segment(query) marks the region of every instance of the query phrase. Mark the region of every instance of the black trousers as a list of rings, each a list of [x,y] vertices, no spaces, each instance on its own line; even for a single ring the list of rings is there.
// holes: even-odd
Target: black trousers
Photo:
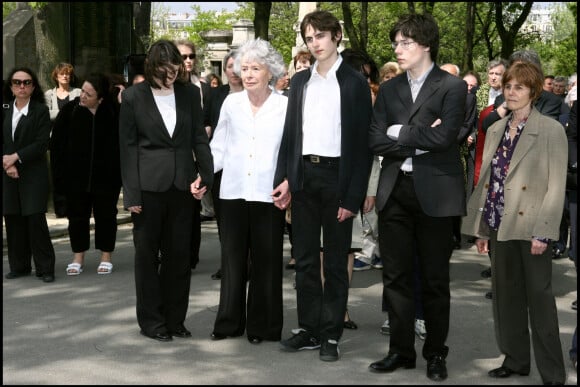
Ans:
[[[173,188],[165,192],[142,192],[142,213],[132,214],[135,255],[135,282],[137,303],[136,307],[138,323],[142,330],[149,334],[165,332],[169,330],[176,330],[185,320],[189,303],[191,242],[193,196],[187,191],[179,191]],[[159,266],[158,255],[161,250],[162,260]]]
[[[343,323],[346,310],[349,286],[347,265],[349,249],[351,245],[353,221],[352,217],[342,222],[337,221],[339,204],[338,193],[338,165],[315,164],[305,161],[303,190],[292,193],[293,252],[295,260],[298,320],[299,326],[321,340],[339,340],[343,332]],[[323,286],[320,273],[320,245],[323,245],[323,271],[325,279]],[[321,228],[323,239],[321,243]]]
[[[48,227],[46,217],[44,213],[39,213],[26,216],[16,215],[4,215],[7,240],[9,266],[11,271],[19,273],[31,273],[31,257],[34,261],[35,269],[37,275],[50,274],[54,275],[55,265],[55,254]]]
[[[201,242],[201,217],[200,213],[201,205],[201,201],[194,198],[193,200],[192,221],[191,251],[191,269],[195,268],[199,262],[199,254]]]
[[[86,251],[90,248],[90,223],[91,213],[94,218],[95,226],[95,248],[104,252],[111,252],[115,249],[117,229],[117,205],[121,188],[117,192],[94,193],[85,192],[73,193],[67,193],[66,197],[67,207],[68,228],[71,246],[73,252],[78,253]]]
[[[450,306],[449,273],[449,262],[452,252],[452,217],[430,217],[423,212],[416,196],[412,177],[400,175],[385,206],[379,213],[379,240],[381,255],[383,262],[383,282],[389,306],[389,316],[391,333],[389,353],[401,355],[408,358],[416,358],[414,326],[416,302],[414,294],[415,284],[415,251],[421,275],[421,295],[427,334],[423,350],[423,357],[427,359],[434,355],[447,356],[448,349],[445,343],[448,335]]]
[[[271,203],[259,202],[250,202],[243,200],[221,200],[221,266],[223,273],[221,283],[219,308],[213,331],[230,336],[242,335],[246,329],[248,335],[258,336],[266,340],[280,341],[283,324],[282,267],[284,213]],[[246,303],[246,288],[248,279],[249,281]]]

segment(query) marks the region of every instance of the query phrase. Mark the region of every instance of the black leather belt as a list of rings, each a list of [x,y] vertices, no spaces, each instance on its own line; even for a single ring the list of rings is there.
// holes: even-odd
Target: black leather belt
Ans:
[[[412,177],[413,175],[413,171],[407,171],[399,170],[399,174],[406,177]]]
[[[339,165],[340,157],[327,157],[315,155],[307,155],[303,156],[304,160],[313,164]]]

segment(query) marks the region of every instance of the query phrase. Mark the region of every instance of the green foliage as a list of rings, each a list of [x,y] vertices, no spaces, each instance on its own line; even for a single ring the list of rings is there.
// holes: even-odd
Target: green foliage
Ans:
[[[538,39],[530,44],[530,48],[536,50],[542,59],[544,73],[559,76],[568,76],[577,72],[577,15],[576,10],[578,6],[574,3],[566,3],[566,7],[557,7],[551,16],[554,27],[554,32],[551,39],[544,41]]]
[[[195,16],[192,23],[192,26],[184,29],[189,33],[189,39],[198,47],[203,47],[205,43],[203,39],[201,38],[200,33],[212,30],[230,30],[236,19],[233,14],[223,10],[219,12],[215,11],[202,11],[200,5],[192,5],[192,10]]]
[[[464,58],[467,2],[369,2],[368,7],[368,41],[366,50],[380,68],[385,62],[395,60],[394,53],[390,46],[389,32],[400,15],[413,11],[420,13],[426,11],[431,12],[439,24],[440,32],[440,45],[438,63],[451,62],[462,67]],[[518,31],[515,40],[515,49],[531,48],[537,51],[543,60],[545,72],[568,75],[576,71],[577,23],[577,3],[567,2],[553,15],[556,40],[542,41],[543,36],[539,33]],[[499,56],[502,44],[495,25],[493,2],[476,2],[476,17],[473,41],[473,69],[483,75],[488,61]],[[296,43],[296,32],[294,28],[298,20],[298,2],[272,2],[272,9],[269,22],[269,35],[271,43],[283,56],[287,64],[291,60],[292,48]],[[187,29],[191,40],[200,48],[204,47],[204,43],[199,34],[212,29],[229,30],[234,22],[240,19],[254,20],[254,2],[237,2],[238,8],[233,12],[202,11],[198,5],[192,5],[192,12],[196,15],[192,27]],[[521,12],[524,3],[503,2],[503,19],[507,29]],[[327,10],[343,20],[341,2],[319,2],[320,9]],[[351,2],[350,7],[355,28],[359,28],[360,18],[360,2]],[[344,47],[350,47],[347,36]]]
[[[16,9],[16,2],[3,2],[3,20],[5,20],[8,15],[13,11]]]

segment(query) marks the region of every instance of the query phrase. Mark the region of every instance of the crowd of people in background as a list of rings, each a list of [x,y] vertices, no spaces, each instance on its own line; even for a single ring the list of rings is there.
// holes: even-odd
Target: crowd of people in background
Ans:
[[[4,85],[3,132],[3,208],[10,271],[4,277],[11,280],[33,273],[46,283],[55,281],[55,255],[46,220],[48,198],[52,197],[56,217],[67,217],[72,259],[66,268],[66,276],[77,276],[84,272],[85,255],[90,247],[90,218],[94,218],[94,246],[100,253],[97,275],[112,274],[117,231],[117,206],[122,190],[123,208],[131,213],[135,251],[136,318],[142,335],[160,341],[192,337],[184,323],[187,313],[191,274],[200,260],[201,221],[216,219],[221,250],[219,268],[212,278],[221,281],[219,308],[210,338],[216,340],[245,335],[251,344],[279,340],[281,351],[319,350],[321,361],[338,361],[343,329],[358,329],[348,312],[348,295],[353,272],[375,269],[382,271],[382,311],[387,314],[377,329],[390,338],[386,357],[369,365],[370,371],[387,373],[416,367],[415,336],[423,341],[422,356],[427,360],[427,377],[434,381],[446,380],[450,308],[449,265],[453,250],[475,245],[479,253],[489,255],[490,265],[480,276],[491,279],[491,290],[484,295],[492,302],[497,345],[505,360],[487,374],[494,379],[530,374],[532,348],[543,384],[563,384],[566,377],[555,301],[551,286],[552,260],[568,256],[577,267],[577,161],[576,154],[577,76],[544,75],[539,56],[531,50],[516,51],[508,58],[489,61],[484,76],[451,63],[438,65],[439,27],[430,15],[401,16],[389,33],[395,60],[378,66],[364,51],[348,49],[338,52],[343,35],[338,19],[326,10],[306,14],[299,27],[305,45],[287,65],[272,44],[260,39],[249,40],[223,58],[224,83],[218,74],[199,75],[195,45],[187,40],[159,40],[150,47],[143,69],[129,82],[118,74],[86,73],[77,89],[75,69],[68,63],[59,63],[50,74],[55,86],[43,93],[35,73],[27,67],[12,68]],[[282,290],[284,233],[292,246],[285,268],[295,272],[298,326],[284,339]],[[576,366],[576,333],[569,356]],[[352,236],[354,221],[363,234]]]

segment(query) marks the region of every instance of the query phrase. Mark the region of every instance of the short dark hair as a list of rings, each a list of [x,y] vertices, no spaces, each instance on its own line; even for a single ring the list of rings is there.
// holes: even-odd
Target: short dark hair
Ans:
[[[389,36],[391,41],[394,41],[396,36],[399,32],[404,36],[412,39],[416,42],[425,47],[429,47],[431,59],[434,63],[437,60],[439,47],[439,29],[437,23],[431,14],[408,14],[400,17],[393,28],[391,30]]]
[[[305,34],[307,26],[309,25],[316,29],[320,31],[330,31],[332,40],[335,41],[336,37],[340,34],[340,37],[336,40],[337,48],[342,40],[342,29],[339,20],[331,13],[327,11],[315,11],[305,15],[301,23],[300,28],[302,38],[305,44],[307,44],[306,41]]]
[[[183,59],[176,45],[172,42],[163,38],[153,43],[150,48],[147,55],[144,66],[145,72],[144,76],[148,83],[154,88],[159,88],[159,87],[154,78],[158,79],[167,87],[167,80],[168,76],[165,67],[170,65],[179,66],[179,73],[175,82],[186,82],[187,80]]]
[[[368,79],[373,83],[379,84],[379,71],[375,62],[368,54],[361,50],[357,50],[348,48],[341,52],[342,59],[357,71],[361,73],[364,77]],[[369,68],[364,68],[366,64]]]
[[[532,104],[536,102],[540,96],[543,90],[543,75],[541,70],[534,62],[514,62],[504,73],[502,79],[502,91],[510,80],[514,79],[525,86],[530,88],[530,97],[532,101]]]

